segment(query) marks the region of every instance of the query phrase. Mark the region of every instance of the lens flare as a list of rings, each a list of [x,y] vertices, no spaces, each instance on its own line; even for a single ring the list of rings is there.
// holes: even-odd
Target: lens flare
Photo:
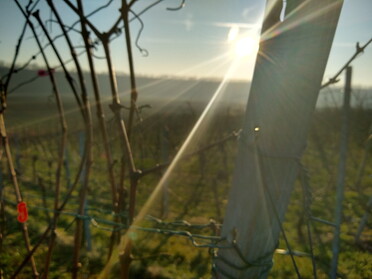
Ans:
[[[258,40],[257,40],[252,37],[247,37],[249,36],[241,38],[235,42],[235,54],[236,56],[241,58],[249,56],[253,54],[257,53],[259,45]]]
[[[227,40],[229,43],[235,41],[233,40],[237,40],[236,39],[239,34],[239,27],[235,25],[231,27],[229,31]]]

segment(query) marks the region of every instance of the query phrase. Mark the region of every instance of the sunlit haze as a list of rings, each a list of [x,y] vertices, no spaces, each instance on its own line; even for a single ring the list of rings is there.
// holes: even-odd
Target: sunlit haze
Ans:
[[[8,278],[71,278],[267,278],[328,278],[328,259],[332,253],[334,274],[367,278],[368,236],[371,232],[364,220],[370,192],[372,166],[366,162],[370,151],[372,94],[372,0],[197,0],[0,0],[0,160],[0,274]],[[316,231],[315,221],[331,225]],[[342,206],[347,204],[347,218],[342,219]],[[330,210],[337,203],[334,217]]]
[[[163,1],[141,16],[143,23],[143,31],[139,33],[141,26],[140,22],[134,19],[131,25],[132,43],[134,47],[135,70],[139,74],[154,76],[168,75],[186,77],[221,78],[225,75],[229,63],[237,57],[243,58],[234,75],[234,79],[251,80],[257,48],[257,42],[261,26],[265,1],[251,0],[231,0],[227,1],[217,0],[204,0],[202,1],[186,1],[185,7],[178,11],[170,11],[166,8],[177,6],[178,2],[170,1]],[[342,12],[325,75],[325,79],[331,77],[348,59],[355,51],[356,42],[363,44],[371,38],[372,20],[370,13],[372,9],[372,0],[346,0]],[[14,53],[14,48],[23,25],[24,20],[13,1],[0,1],[0,51],[1,55],[0,60],[9,64]],[[368,47],[362,56],[353,63],[354,69],[354,84],[366,86],[372,86],[372,81],[370,77],[370,70],[372,58],[372,48]],[[100,31],[107,31],[116,19],[120,1],[114,1],[110,8],[90,18],[96,24]],[[112,52],[115,57],[115,67],[118,72],[128,73],[128,66],[124,40],[121,36],[112,42]],[[28,60],[34,54],[39,51],[28,29],[26,39],[22,45],[18,62],[20,65]],[[73,22],[77,19],[73,12],[60,1],[55,1],[67,24]],[[48,18],[50,12],[44,0],[38,4],[43,18]],[[133,7],[134,11],[138,13],[146,7],[148,1],[138,1]],[[99,5],[97,1],[85,1],[86,14]],[[106,72],[106,62],[101,59],[96,59],[96,65],[100,72]],[[48,23],[48,28],[54,37],[60,33],[58,25]],[[67,61],[69,55],[65,45],[60,38],[58,46]],[[103,56],[102,46],[97,45],[95,49],[95,54],[98,58]],[[149,55],[144,57],[136,44],[136,40],[139,47],[148,51]],[[33,64],[43,65],[40,55]],[[82,46],[82,41],[75,41],[75,46]],[[58,65],[57,60],[53,57],[52,64]],[[41,35],[43,43],[47,40]],[[86,62],[84,57],[81,62]]]

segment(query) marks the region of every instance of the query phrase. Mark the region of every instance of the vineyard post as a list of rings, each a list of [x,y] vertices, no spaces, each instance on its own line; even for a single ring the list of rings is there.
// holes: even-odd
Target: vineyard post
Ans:
[[[213,266],[214,278],[266,278],[272,265],[272,256],[278,244],[280,231],[284,232],[282,224],[299,167],[299,160],[305,148],[308,131],[337,24],[343,2],[342,0],[287,1],[284,21],[280,21],[283,1],[267,0],[266,13],[262,28],[260,48],[257,57],[242,133],[240,139],[235,171],[221,235],[231,248],[223,248],[214,253]],[[299,271],[289,245],[288,239],[284,236],[296,272],[299,277]]]
[[[335,221],[335,225],[334,236],[332,246],[332,257],[330,275],[330,279],[337,279],[337,272],[338,260],[340,244],[340,239],[342,216],[342,205],[344,198],[345,179],[346,173],[346,167],[347,151],[349,128],[350,102],[351,92],[351,87],[352,69],[350,66],[346,68],[346,79],[342,112],[342,117],[340,137],[340,149],[339,158],[338,175],[336,189]]]

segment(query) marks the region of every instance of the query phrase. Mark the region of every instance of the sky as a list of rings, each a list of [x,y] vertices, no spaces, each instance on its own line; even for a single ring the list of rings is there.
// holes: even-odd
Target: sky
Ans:
[[[137,73],[152,76],[167,75],[185,77],[201,77],[222,78],[226,73],[230,65],[234,59],[239,59],[239,66],[234,74],[235,79],[250,80],[254,69],[255,53],[263,17],[265,1],[259,0],[186,0],[186,5],[179,11],[170,11],[166,9],[178,7],[182,1],[164,0],[141,16],[144,28],[139,38],[139,45],[148,51],[149,55],[144,57],[138,49],[134,48],[135,69]],[[356,42],[363,44],[372,38],[372,0],[345,0],[325,74],[325,80],[333,76],[355,51]],[[12,0],[0,0],[0,60],[9,64],[14,53],[15,46],[24,23],[22,15]],[[372,65],[372,43],[361,56],[353,63],[354,69],[353,84],[365,87],[372,87],[371,69]],[[121,1],[114,0],[113,4],[107,9],[91,17],[90,20],[102,31],[108,30],[119,15],[118,10]],[[123,37],[119,37],[111,43],[111,49],[114,59],[114,64],[117,71],[128,73],[127,57]],[[23,63],[38,51],[35,41],[28,30],[20,51],[19,64]],[[76,15],[60,0],[55,2],[66,24],[76,21]],[[108,0],[90,0],[84,2],[86,14],[108,1]],[[50,11],[44,0],[41,0],[37,7],[41,12],[42,18],[47,21],[50,17]],[[133,11],[137,13],[156,0],[140,0],[133,6]],[[133,44],[140,29],[140,23],[134,19],[131,24],[131,31]],[[57,45],[65,60],[70,58],[65,44],[61,38]],[[96,65],[99,72],[106,72],[106,62],[102,59],[95,59]],[[52,35],[57,35],[61,32],[57,25],[48,23],[47,27]],[[78,52],[82,50],[83,42],[76,34],[72,34]],[[49,47],[47,53],[52,65],[58,65],[57,61]],[[43,64],[40,55],[33,64],[43,68]],[[95,53],[98,57],[103,56],[102,48],[98,45]],[[82,63],[86,65],[85,56],[80,56]],[[41,35],[41,40],[46,43],[45,37]],[[23,5],[29,1],[19,0]],[[37,32],[41,34],[40,27]]]

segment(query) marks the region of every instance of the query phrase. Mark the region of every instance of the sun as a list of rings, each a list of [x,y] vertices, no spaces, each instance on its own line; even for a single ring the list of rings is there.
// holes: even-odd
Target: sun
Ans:
[[[239,26],[233,25],[228,32],[227,41],[230,46],[230,48],[234,57],[241,58],[252,56],[256,54],[258,50],[259,46],[259,37],[255,37],[249,34],[240,34]]]
[[[234,46],[235,55],[240,58],[246,57],[249,56],[254,55],[256,54],[258,50],[259,44],[258,40],[254,38],[249,36],[245,36],[240,38],[235,41]]]

